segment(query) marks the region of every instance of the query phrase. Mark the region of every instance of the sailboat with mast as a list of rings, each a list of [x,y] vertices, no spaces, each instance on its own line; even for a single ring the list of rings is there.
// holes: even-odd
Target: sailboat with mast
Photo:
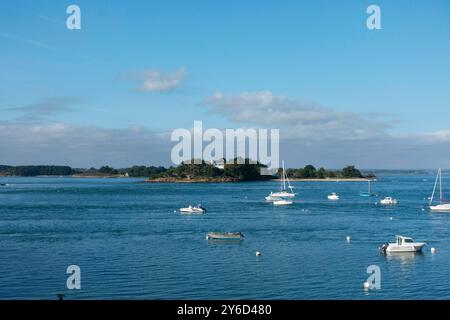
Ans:
[[[442,169],[440,168],[439,167],[435,182],[432,195],[430,199],[429,206],[430,210],[433,212],[450,212],[450,203],[446,202],[443,196],[443,190],[442,173]],[[440,203],[436,205],[432,205],[433,203],[438,182],[439,182]]]
[[[368,191],[366,192],[361,191],[360,194],[361,197],[372,197],[377,195],[374,193],[372,193],[371,188],[371,180],[368,180]]]
[[[280,186],[280,191],[276,192],[272,192],[266,197],[264,198],[268,201],[270,201],[274,202],[286,199],[291,199],[296,196],[295,195],[295,194],[292,189],[293,189],[287,176],[284,164],[284,161],[282,161],[282,173],[280,181],[281,185]],[[286,185],[287,183],[287,187],[286,189]],[[289,189],[290,191],[287,190]]]

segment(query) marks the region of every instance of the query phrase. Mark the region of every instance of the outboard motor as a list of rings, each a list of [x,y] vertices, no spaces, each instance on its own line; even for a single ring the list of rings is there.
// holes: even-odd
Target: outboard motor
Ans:
[[[388,249],[389,243],[385,242],[387,243],[385,243],[380,247],[380,251],[385,254],[386,252],[387,247]]]

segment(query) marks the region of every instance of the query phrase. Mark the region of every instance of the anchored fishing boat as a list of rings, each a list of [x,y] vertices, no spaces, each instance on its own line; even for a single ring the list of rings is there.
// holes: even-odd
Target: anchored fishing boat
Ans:
[[[244,236],[243,233],[239,232],[209,232],[206,237],[207,240],[243,240]]]
[[[380,248],[380,251],[384,253],[393,253],[414,252],[420,252],[425,245],[425,243],[423,242],[415,242],[412,238],[399,235],[397,235],[396,238],[396,242],[394,243],[387,243],[383,244]]]

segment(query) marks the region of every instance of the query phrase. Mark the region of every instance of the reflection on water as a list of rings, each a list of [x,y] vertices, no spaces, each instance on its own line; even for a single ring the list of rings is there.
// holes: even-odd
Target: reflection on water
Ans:
[[[395,272],[400,272],[401,276],[408,277],[425,261],[425,255],[421,252],[405,252],[403,253],[386,253],[386,260],[391,271],[395,269]]]
[[[387,253],[383,255],[386,257],[387,262],[396,262],[402,264],[411,264],[416,263],[418,259],[419,260],[424,258],[424,256],[423,252],[404,252],[400,253],[400,252],[396,253],[388,252]]]

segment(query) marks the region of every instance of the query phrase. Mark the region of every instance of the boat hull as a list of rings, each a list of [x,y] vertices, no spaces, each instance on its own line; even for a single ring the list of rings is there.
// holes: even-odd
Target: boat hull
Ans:
[[[440,204],[442,205],[431,206],[429,207],[432,212],[450,212],[450,204]]]
[[[186,208],[182,208],[180,209],[180,213],[185,214],[202,214],[207,211],[206,210],[202,208],[193,207],[190,207]]]
[[[398,204],[398,201],[396,200],[382,200],[381,199],[380,204],[385,205],[394,205]]]
[[[243,240],[244,236],[242,233],[221,233],[211,232],[207,234],[206,239],[209,240],[229,240],[236,241]]]
[[[273,204],[275,206],[291,205],[293,204],[293,201],[287,200],[276,200],[278,201],[274,201]]]
[[[374,197],[375,195],[376,194],[368,193],[362,193],[364,192],[360,193],[360,196],[363,197]]]
[[[425,243],[413,243],[406,245],[398,245],[395,243],[391,243],[386,249],[386,253],[395,253],[414,252],[421,252],[423,248],[425,245]]]

